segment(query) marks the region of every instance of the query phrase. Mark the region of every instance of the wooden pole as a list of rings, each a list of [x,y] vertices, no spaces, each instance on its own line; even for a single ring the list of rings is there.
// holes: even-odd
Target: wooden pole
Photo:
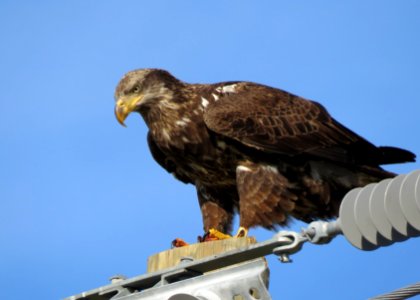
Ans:
[[[147,272],[149,273],[173,267],[180,263],[182,258],[191,258],[195,260],[218,254],[239,248],[248,246],[248,245],[256,243],[255,237],[243,237],[241,238],[232,238],[193,244],[178,248],[175,248],[157,253],[149,257],[148,260]]]

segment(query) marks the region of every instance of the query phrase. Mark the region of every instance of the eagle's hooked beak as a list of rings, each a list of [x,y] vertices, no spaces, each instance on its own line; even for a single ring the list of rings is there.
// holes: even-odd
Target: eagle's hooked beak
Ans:
[[[141,101],[143,97],[142,95],[138,95],[129,97],[124,96],[120,97],[117,101],[115,107],[115,114],[116,118],[121,125],[125,127],[126,127],[125,123],[124,122],[128,115],[136,109]]]

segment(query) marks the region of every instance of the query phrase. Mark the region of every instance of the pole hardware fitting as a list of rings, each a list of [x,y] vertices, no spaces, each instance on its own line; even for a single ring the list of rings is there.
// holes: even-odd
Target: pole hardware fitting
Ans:
[[[337,221],[328,222],[324,221],[315,221],[310,223],[306,229],[302,229],[302,235],[306,237],[308,241],[314,244],[326,244],[330,242],[335,236],[343,233]]]
[[[284,245],[279,246],[273,249],[272,253],[279,257],[279,260],[283,263],[288,263],[292,262],[289,256],[301,250],[303,243],[307,241],[306,237],[296,232],[288,231],[281,231],[275,235],[273,239],[279,242],[283,242],[284,240]]]

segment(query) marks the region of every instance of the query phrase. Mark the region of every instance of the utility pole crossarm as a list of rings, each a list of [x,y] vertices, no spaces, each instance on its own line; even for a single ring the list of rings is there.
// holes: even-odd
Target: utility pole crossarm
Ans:
[[[285,232],[277,233],[272,239],[266,241],[250,245],[246,247],[233,250],[220,254],[194,261],[184,261],[180,264],[174,267],[138,276],[128,279],[124,279],[114,283],[77,295],[64,299],[67,300],[77,300],[81,299],[98,300],[107,300],[112,298],[115,294],[123,290],[130,291],[142,291],[157,286],[162,285],[162,282],[175,282],[188,278],[192,278],[200,276],[206,273],[260,258],[273,253],[276,251],[279,255],[296,253],[301,247],[301,244],[308,239],[294,232]]]

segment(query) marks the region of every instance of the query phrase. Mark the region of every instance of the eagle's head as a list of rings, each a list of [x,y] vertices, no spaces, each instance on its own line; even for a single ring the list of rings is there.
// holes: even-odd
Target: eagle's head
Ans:
[[[132,112],[146,113],[150,107],[156,105],[165,100],[170,102],[173,99],[175,87],[184,84],[168,72],[160,69],[139,69],[126,73],[116,87],[115,96],[116,105],[115,106],[115,114],[118,121],[121,125],[125,126],[124,122],[128,115]]]

